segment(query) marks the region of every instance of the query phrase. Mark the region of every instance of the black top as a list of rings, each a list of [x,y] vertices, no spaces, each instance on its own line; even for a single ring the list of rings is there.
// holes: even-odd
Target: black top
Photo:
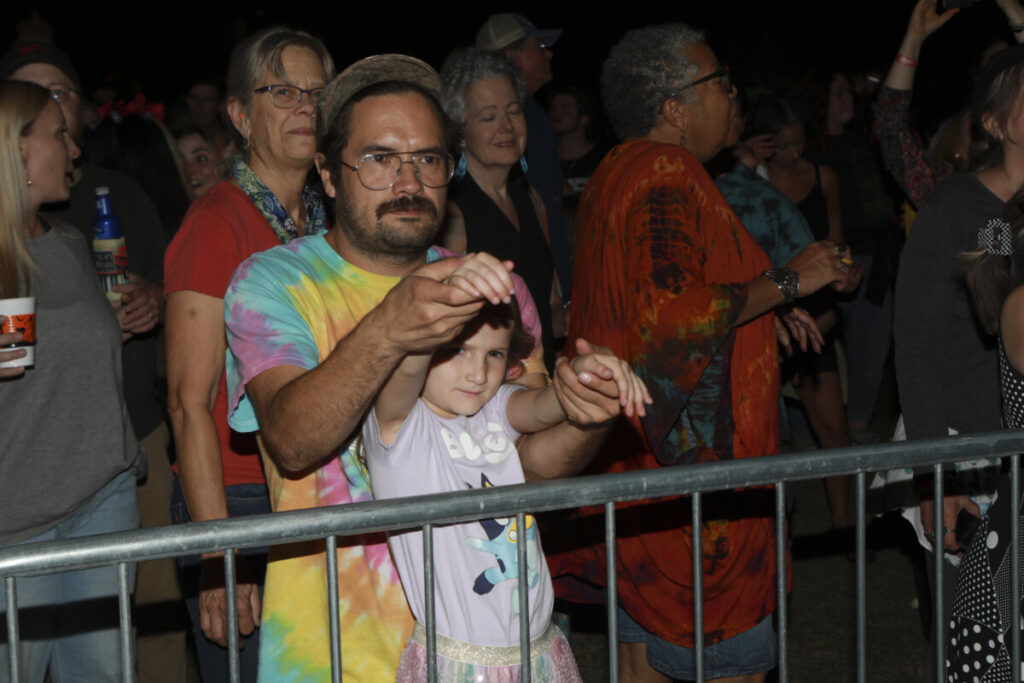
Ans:
[[[575,197],[581,195],[589,178],[600,164],[608,150],[603,145],[595,144],[583,155],[574,159],[561,161],[562,172],[566,184],[571,190]]]
[[[811,190],[796,206],[804,214],[815,240],[828,240],[829,225],[827,204],[821,186],[819,165],[814,163],[815,182]]]
[[[887,238],[886,232],[894,229],[895,202],[887,192],[882,167],[871,144],[863,134],[853,131],[829,137],[829,154],[822,162],[834,169],[838,177],[842,223],[844,236],[854,254],[865,255],[874,255],[877,240],[885,242]]]
[[[991,431],[1000,429],[1000,400],[996,340],[984,334],[976,322],[963,278],[962,252],[977,249],[977,231],[1001,214],[1003,203],[972,174],[955,175],[937,187],[921,205],[902,254],[895,295],[894,337],[897,378],[907,437],[911,440],[945,437],[951,427],[962,433]]]
[[[81,179],[72,186],[70,201],[44,207],[46,214],[74,226],[91,245],[93,233],[92,225],[96,210],[96,187],[109,187],[114,212],[119,217],[124,235],[129,270],[162,287],[163,283],[163,255],[166,244],[166,237],[157,211],[140,185],[122,173],[83,162]],[[162,380],[157,379],[158,328],[147,333],[133,336],[123,347],[123,384],[124,396],[137,437],[140,441],[158,427],[164,418],[165,394]]]
[[[536,305],[541,324],[544,360],[549,372],[553,369],[554,357],[550,301],[553,279],[553,265],[552,256],[541,227],[539,218],[526,186],[513,180],[508,180],[508,191],[514,205],[519,223],[518,231],[495,203],[481,189],[468,173],[461,181],[453,184],[449,191],[449,199],[457,205],[463,214],[465,222],[467,252],[486,252],[497,258],[515,262],[514,272],[523,278]]]

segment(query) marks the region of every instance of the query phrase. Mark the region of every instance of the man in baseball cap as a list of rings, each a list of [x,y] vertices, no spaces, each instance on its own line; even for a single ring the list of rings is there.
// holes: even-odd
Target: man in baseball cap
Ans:
[[[448,122],[439,103],[440,78],[429,65],[406,55],[380,55],[355,62],[326,87],[318,119],[317,167],[336,213],[333,229],[255,255],[239,267],[224,299],[230,352],[227,367],[231,427],[239,432],[261,432],[271,501],[275,511],[371,500],[370,488],[353,439],[363,417],[383,383],[407,354],[431,352],[457,335],[480,302],[444,281],[460,263],[432,246],[444,214],[447,184],[453,172]],[[383,537],[346,542],[338,551],[338,590],[345,681],[394,681],[400,655],[414,623]],[[283,551],[268,565],[262,614],[260,671],[326,672],[330,670],[326,556],[322,550],[307,546]],[[519,452],[526,472],[558,477],[576,470],[595,448],[595,432],[564,423],[522,441]],[[580,385],[574,372],[560,367],[556,380],[577,398],[596,407],[602,421],[618,414],[618,404],[604,394],[614,387]]]

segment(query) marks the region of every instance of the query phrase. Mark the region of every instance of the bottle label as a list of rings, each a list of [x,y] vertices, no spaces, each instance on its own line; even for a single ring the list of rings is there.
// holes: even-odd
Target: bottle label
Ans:
[[[94,263],[104,289],[108,294],[108,299],[112,293],[117,295],[116,299],[120,298],[119,294],[111,291],[114,286],[127,283],[128,279],[126,272],[127,262],[125,241],[123,237],[111,239],[93,239],[93,245]]]

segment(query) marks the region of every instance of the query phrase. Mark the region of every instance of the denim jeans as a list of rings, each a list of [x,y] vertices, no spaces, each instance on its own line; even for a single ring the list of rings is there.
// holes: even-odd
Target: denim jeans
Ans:
[[[732,637],[704,648],[705,674],[706,679],[712,679],[748,675],[772,670],[776,667],[778,660],[777,638],[772,615],[768,615],[753,627]],[[683,647],[662,639],[646,630],[629,616],[620,605],[617,610],[618,642],[630,643],[645,642],[647,658],[651,667],[662,673],[681,680],[692,680],[696,678],[696,662],[694,649]]]
[[[38,577],[18,578],[16,584],[20,631],[20,659],[22,680],[31,683],[43,682],[48,667],[53,682],[121,683],[122,677],[119,623],[117,566],[110,566]],[[127,470],[107,484],[79,511],[50,530],[24,542],[29,543],[68,539],[139,528],[139,516],[135,476]],[[0,638],[0,681],[7,682],[9,678],[6,628]],[[0,584],[0,617],[6,618],[6,589]],[[134,587],[136,564],[129,564],[129,587]]]
[[[177,558],[180,573],[182,590],[192,624],[192,628],[201,677],[204,683],[211,683],[228,680],[228,653],[226,649],[207,639],[201,630],[199,607],[201,560],[200,555]],[[239,484],[226,487],[228,515],[233,518],[272,512],[267,487],[261,484]],[[240,680],[256,682],[259,648],[259,628],[248,636],[240,637],[240,641],[244,646],[240,652]],[[245,562],[259,587],[261,601],[267,561],[267,547],[240,550],[238,564]],[[174,524],[184,524],[192,521],[187,508],[178,476],[175,475],[173,485],[171,503],[171,517]]]
[[[847,351],[849,368],[847,404],[847,416],[850,421],[868,422],[872,416],[877,401],[892,340],[893,310],[893,291],[887,288],[882,304],[878,305],[866,300],[867,282],[862,282],[853,299],[839,305],[843,323],[843,333]],[[868,279],[873,261],[871,257],[858,256],[857,260],[866,263],[864,279]]]

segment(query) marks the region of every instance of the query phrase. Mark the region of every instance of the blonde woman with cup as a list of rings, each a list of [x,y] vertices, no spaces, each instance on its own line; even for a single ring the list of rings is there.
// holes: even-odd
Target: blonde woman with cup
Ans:
[[[87,243],[75,229],[39,215],[40,205],[68,199],[72,165],[80,150],[71,139],[54,93],[35,84],[0,80],[0,238],[0,300],[34,297],[36,354],[34,367],[0,368],[0,422],[4,433],[0,459],[0,546],[66,539],[129,529],[139,526],[136,484],[141,453],[123,400],[121,370],[122,327],[101,289]],[[52,679],[121,680],[116,567],[108,567],[41,577],[17,578],[22,681],[42,682],[48,669]],[[29,327],[21,325],[22,331],[0,333],[0,363],[27,358],[25,348],[2,348],[27,342]],[[8,661],[7,643],[0,643],[0,661]],[[4,320],[24,312],[0,309]],[[0,613],[7,602],[0,586]],[[0,682],[8,680],[3,666]]]

